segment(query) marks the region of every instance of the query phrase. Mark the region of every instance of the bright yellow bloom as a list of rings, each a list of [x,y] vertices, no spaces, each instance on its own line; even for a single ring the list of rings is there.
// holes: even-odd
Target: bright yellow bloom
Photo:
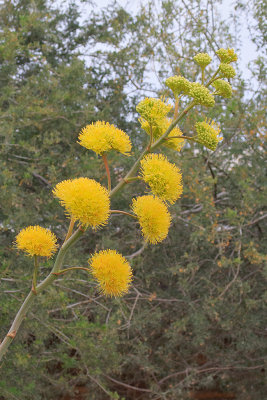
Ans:
[[[171,124],[172,120],[166,117],[156,122],[158,123],[153,124],[152,129],[154,141],[160,138],[168,128]],[[185,142],[184,139],[178,138],[172,138],[174,139],[170,139],[163,142],[163,145],[174,150],[179,151],[180,151],[183,146]],[[149,136],[150,134],[150,126],[148,122],[141,118],[140,117],[139,121],[141,124],[142,129],[144,129]],[[177,125],[170,133],[167,137],[176,136],[182,136],[183,134]]]
[[[151,195],[146,196],[142,196],[132,200],[132,207],[133,212],[137,215],[142,231],[145,240],[153,244],[160,242],[166,238],[170,225],[171,221],[171,217],[166,206],[164,202],[158,198]]]
[[[216,125],[214,121],[211,121],[207,120],[209,121],[204,121],[196,123],[195,126],[197,133],[198,133],[197,138],[198,142],[208,148],[212,150],[216,150],[218,143],[223,139],[218,136],[220,132],[220,128]]]
[[[221,64],[220,64],[219,68],[222,76],[229,79],[229,78],[233,78],[236,74],[236,73],[235,69],[229,64],[223,63]]]
[[[191,84],[191,88],[189,94],[189,95],[194,98],[196,104],[202,105],[208,107],[212,107],[215,105],[215,101],[213,96],[207,88],[203,85],[199,83],[195,82]]]
[[[204,53],[198,53],[195,57],[194,55],[194,59],[198,65],[202,68],[205,68],[212,60],[212,58],[208,55],[210,54]]]
[[[129,153],[131,150],[131,143],[129,138],[127,134],[113,125],[103,121],[98,121],[83,128],[78,138],[80,140],[79,144],[84,147],[88,149],[93,151],[98,154],[102,154],[113,149],[125,154]]]
[[[137,112],[147,121],[151,124],[155,124],[156,123],[167,115],[172,108],[172,106],[166,103],[160,99],[152,98],[145,98],[144,100],[140,101],[138,105],[136,107]]]
[[[57,184],[53,192],[54,196],[59,198],[61,203],[65,208],[68,214],[83,224],[92,226],[94,229],[106,223],[110,213],[110,200],[108,191],[100,184],[94,180],[84,177],[75,179],[63,181]]]
[[[182,181],[182,176],[179,168],[174,164],[170,163],[164,155],[160,154],[148,154],[141,162],[141,175],[144,181],[150,186],[152,193],[160,198],[165,201],[169,201],[172,205],[181,195],[183,190]]]
[[[109,296],[121,296],[127,292],[131,283],[132,279],[132,271],[130,266],[127,260],[120,254],[114,250],[104,250],[93,255],[91,260],[89,260],[93,276],[96,278],[103,294]]]
[[[227,82],[221,79],[219,79],[212,83],[212,86],[214,86],[216,90],[215,94],[219,95],[225,98],[230,98],[232,95],[232,89],[231,85]]]
[[[234,49],[229,49],[231,48],[225,49],[222,48],[217,51],[216,52],[216,53],[219,57],[222,63],[225,63],[236,62],[238,58],[234,51]]]
[[[38,226],[30,226],[20,231],[20,233],[16,237],[16,247],[21,250],[25,251],[27,253],[31,256],[40,256],[51,257],[54,252],[55,252],[57,248],[57,243],[56,245],[57,240],[55,235],[48,229],[46,229],[37,225]]]
[[[185,78],[181,76],[176,76],[170,77],[166,79],[165,83],[173,92],[177,98],[182,91],[185,94],[189,94],[189,93],[191,86],[191,82],[189,81]]]

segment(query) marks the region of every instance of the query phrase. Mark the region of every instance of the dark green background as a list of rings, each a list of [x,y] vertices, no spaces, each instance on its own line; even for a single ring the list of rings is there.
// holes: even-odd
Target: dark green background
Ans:
[[[266,239],[264,233],[266,202],[264,163],[264,62],[263,55],[265,10],[263,1],[257,0],[251,4],[235,3],[240,15],[255,16],[250,30],[260,56],[251,65],[253,82],[245,81],[237,64],[238,75],[232,82],[234,94],[231,100],[218,99],[212,111],[199,107],[189,114],[180,126],[184,134],[192,134],[193,123],[208,116],[220,124],[224,139],[214,153],[191,143],[180,153],[166,151],[167,156],[183,170],[184,196],[170,209],[174,219],[168,237],[162,244],[147,247],[130,261],[134,271],[134,285],[126,296],[118,300],[101,297],[94,283],[82,270],[60,277],[55,284],[39,296],[0,367],[0,400],[139,399],[234,398],[242,400],[264,400],[266,393],[264,382],[264,357],[266,353],[266,313],[264,309],[266,268]],[[1,160],[0,187],[1,270],[0,335],[4,337],[19,306],[31,286],[32,260],[16,250],[13,245],[16,234],[25,226],[38,224],[53,230],[62,244],[68,225],[64,212],[52,195],[52,188],[63,179],[86,176],[107,184],[102,160],[76,143],[78,133],[83,126],[97,120],[110,121],[130,135],[134,148],[132,157],[109,155],[113,185],[125,174],[147,139],[138,122],[135,106],[144,96],[170,95],[162,82],[169,76],[179,72],[191,80],[199,79],[200,73],[192,57],[199,51],[208,51],[217,63],[215,52],[219,47],[234,47],[239,53],[239,40],[215,12],[217,1],[163,1],[160,13],[150,1],[134,17],[115,4],[95,13],[89,2],[83,1],[83,6],[88,6],[88,15],[79,15],[78,2],[67,3],[57,8],[51,1],[4,0],[0,8],[0,148]],[[130,218],[113,216],[106,227],[96,232],[88,230],[66,262],[66,266],[86,266],[89,255],[97,249],[115,248],[127,257],[143,247],[139,226]],[[128,210],[131,198],[147,190],[142,183],[127,186],[112,202],[112,209]],[[45,277],[52,265],[53,259],[42,263],[41,276]],[[158,80],[151,79],[153,67],[157,72]]]

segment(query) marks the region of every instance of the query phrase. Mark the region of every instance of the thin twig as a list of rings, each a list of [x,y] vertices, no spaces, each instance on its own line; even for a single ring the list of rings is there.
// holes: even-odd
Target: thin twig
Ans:
[[[107,157],[105,153],[102,154],[102,159],[103,159],[107,175],[108,183],[108,190],[110,193],[111,189],[111,179],[109,167]]]

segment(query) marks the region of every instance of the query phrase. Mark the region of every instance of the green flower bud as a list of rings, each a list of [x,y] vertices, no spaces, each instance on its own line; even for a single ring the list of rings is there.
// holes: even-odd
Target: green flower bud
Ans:
[[[221,73],[224,78],[232,78],[236,75],[236,71],[235,70],[230,64],[222,63],[219,67]]]
[[[212,58],[208,55],[210,54],[204,53],[198,53],[195,57],[194,55],[194,59],[199,66],[204,69],[212,60]]]
[[[215,94],[216,94],[225,98],[231,98],[232,94],[232,89],[231,85],[227,82],[221,79],[219,79],[212,83],[212,85],[216,90]]]
[[[218,143],[223,139],[218,136],[220,132],[220,128],[216,125],[214,121],[203,121],[195,124],[195,126],[198,136],[197,134],[197,139],[199,143],[212,150],[216,150]]]
[[[234,49],[224,49],[222,48],[217,51],[216,52],[216,53],[219,57],[222,63],[228,63],[237,61],[238,58],[234,51]]]
[[[159,99],[153,98],[145,98],[144,100],[140,101],[138,105],[136,107],[137,112],[147,121],[152,124],[160,120],[166,116],[172,108],[172,106]]]
[[[215,101],[213,96],[207,88],[203,85],[195,82],[191,84],[191,88],[189,94],[189,96],[193,97],[195,101],[196,104],[199,104],[208,107],[212,107],[215,105]]]
[[[174,76],[166,79],[165,83],[173,92],[175,96],[180,96],[178,95],[182,92],[184,92],[184,94],[188,94],[190,90],[191,86],[191,82],[190,82],[185,78],[181,76]]]

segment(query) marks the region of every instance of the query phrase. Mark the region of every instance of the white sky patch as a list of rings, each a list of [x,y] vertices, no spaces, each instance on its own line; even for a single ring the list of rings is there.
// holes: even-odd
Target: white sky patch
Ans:
[[[251,73],[248,68],[248,63],[256,59],[258,55],[256,45],[252,42],[250,33],[249,28],[254,22],[252,17],[248,18],[244,13],[240,13],[240,10],[235,10],[235,3],[231,0],[223,0],[221,5],[218,5],[218,11],[224,21],[229,21],[230,26],[232,26],[231,32],[236,34],[240,41],[240,50],[238,62],[241,71],[245,79],[251,79]],[[240,26],[239,27],[235,33],[235,27],[233,23],[233,19],[238,16]]]
[[[222,0],[222,4],[217,4],[218,13],[221,17],[222,20],[228,21],[231,27],[231,33],[237,35],[240,41],[240,47],[239,58],[238,63],[243,76],[246,80],[251,78],[251,74],[248,68],[248,63],[256,59],[257,55],[256,45],[252,41],[250,36],[249,27],[253,22],[252,18],[249,20],[245,14],[246,13],[241,14],[240,10],[235,11],[235,1],[231,0]],[[128,13],[136,14],[142,3],[144,5],[148,3],[146,0],[117,0],[117,3],[123,7]],[[98,9],[103,8],[107,6],[113,2],[112,0],[95,0]],[[239,27],[236,26],[233,21],[237,15],[239,19]],[[159,0],[154,0],[155,6],[159,5],[162,2]]]

